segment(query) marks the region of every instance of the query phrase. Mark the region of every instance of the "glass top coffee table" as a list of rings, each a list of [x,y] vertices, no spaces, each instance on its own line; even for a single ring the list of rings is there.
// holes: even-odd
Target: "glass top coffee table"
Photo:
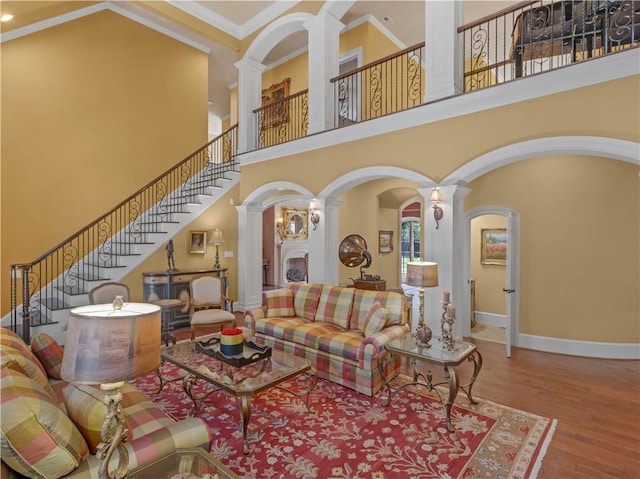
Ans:
[[[135,468],[129,472],[128,479],[230,479],[240,479],[237,475],[201,448],[193,449],[178,449],[163,457],[157,460]]]
[[[251,413],[251,397],[272,387],[276,387],[303,399],[308,411],[311,411],[308,404],[309,395],[316,385],[317,377],[308,360],[285,353],[273,350],[269,358],[259,360],[239,368],[197,350],[196,342],[204,343],[219,334],[198,337],[195,341],[186,341],[163,347],[161,355],[163,360],[174,364],[188,372],[182,380],[184,390],[194,403],[194,415],[197,414],[198,404],[211,394],[221,390],[235,396],[240,417],[240,423],[243,435],[244,453],[248,453],[247,436],[247,428]],[[280,385],[301,374],[310,374],[309,389],[300,393],[294,392]],[[194,396],[192,389],[199,378],[213,385],[214,389],[199,397]]]
[[[451,351],[445,350],[439,345],[434,345],[426,348],[420,345],[412,334],[408,334],[400,338],[395,339],[386,344],[387,355],[380,361],[379,365],[388,395],[385,406],[389,404],[396,393],[408,386],[424,386],[430,391],[434,391],[444,407],[448,431],[455,431],[451,421],[451,409],[457,396],[459,389],[463,390],[472,404],[477,404],[471,394],[472,387],[482,367],[482,357],[475,344],[462,341],[455,342],[455,348]],[[413,381],[402,385],[396,389],[392,389],[389,378],[384,376],[384,364],[394,355],[408,358],[413,369]],[[431,370],[425,375],[417,370],[416,365],[417,360],[443,367],[446,381],[433,384]],[[474,370],[468,383],[460,386],[456,367],[465,361],[474,363]],[[448,395],[445,403],[436,386],[448,384]]]

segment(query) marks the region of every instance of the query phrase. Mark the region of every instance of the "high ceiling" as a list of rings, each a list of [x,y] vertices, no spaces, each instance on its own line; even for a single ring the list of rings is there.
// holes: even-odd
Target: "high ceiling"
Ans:
[[[234,67],[241,41],[297,5],[299,1],[280,0],[276,1],[222,0],[196,1],[192,0],[116,1],[20,1],[1,1],[0,12],[14,14],[14,19],[1,25],[2,41],[26,34],[43,25],[42,21],[106,3],[134,17],[142,19],[209,49],[209,89],[210,113],[223,118],[230,113],[229,87],[237,81],[237,71]],[[397,45],[399,49],[419,43],[424,40],[424,2],[419,0],[359,0],[349,1],[352,5],[341,20],[346,26],[364,17],[373,19]],[[516,2],[506,1],[467,0],[464,4],[464,23],[483,17]],[[288,54],[305,47],[307,43],[306,35],[302,32],[290,36],[274,48],[264,61],[268,65]],[[316,0],[314,7],[318,11],[325,2]]]

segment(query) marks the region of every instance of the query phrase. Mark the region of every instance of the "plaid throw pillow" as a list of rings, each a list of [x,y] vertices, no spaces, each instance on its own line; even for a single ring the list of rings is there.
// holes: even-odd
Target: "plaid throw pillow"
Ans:
[[[370,337],[375,333],[381,331],[384,327],[386,322],[387,310],[377,301],[372,307],[366,318],[364,322],[364,333],[365,337]]]
[[[60,374],[63,357],[63,351],[61,347],[54,338],[45,333],[39,333],[31,338],[31,350],[45,369],[48,376],[57,379],[62,379]]]
[[[266,318],[281,317],[291,317],[295,316],[294,307],[294,298],[293,291],[289,290],[275,290],[271,291],[263,292],[263,305],[266,306]]]

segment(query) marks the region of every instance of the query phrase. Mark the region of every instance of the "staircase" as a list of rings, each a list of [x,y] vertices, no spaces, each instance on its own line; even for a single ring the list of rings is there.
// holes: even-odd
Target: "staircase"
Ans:
[[[222,134],[135,193],[108,212],[31,263],[11,265],[11,312],[2,319],[2,326],[16,331],[29,343],[32,332],[46,332],[62,343],[70,308],[88,304],[88,291],[105,281],[119,281],[156,251],[166,246],[167,241],[201,214],[240,180],[239,165],[236,160],[236,125]]]

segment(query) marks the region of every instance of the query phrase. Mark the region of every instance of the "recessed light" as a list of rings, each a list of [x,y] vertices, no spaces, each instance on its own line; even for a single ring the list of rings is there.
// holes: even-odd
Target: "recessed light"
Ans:
[[[394,21],[391,17],[387,16],[383,16],[382,19],[386,24],[390,25],[394,23]]]
[[[13,19],[13,15],[11,14],[4,14],[0,17],[0,21],[2,22],[6,22],[9,21]]]

